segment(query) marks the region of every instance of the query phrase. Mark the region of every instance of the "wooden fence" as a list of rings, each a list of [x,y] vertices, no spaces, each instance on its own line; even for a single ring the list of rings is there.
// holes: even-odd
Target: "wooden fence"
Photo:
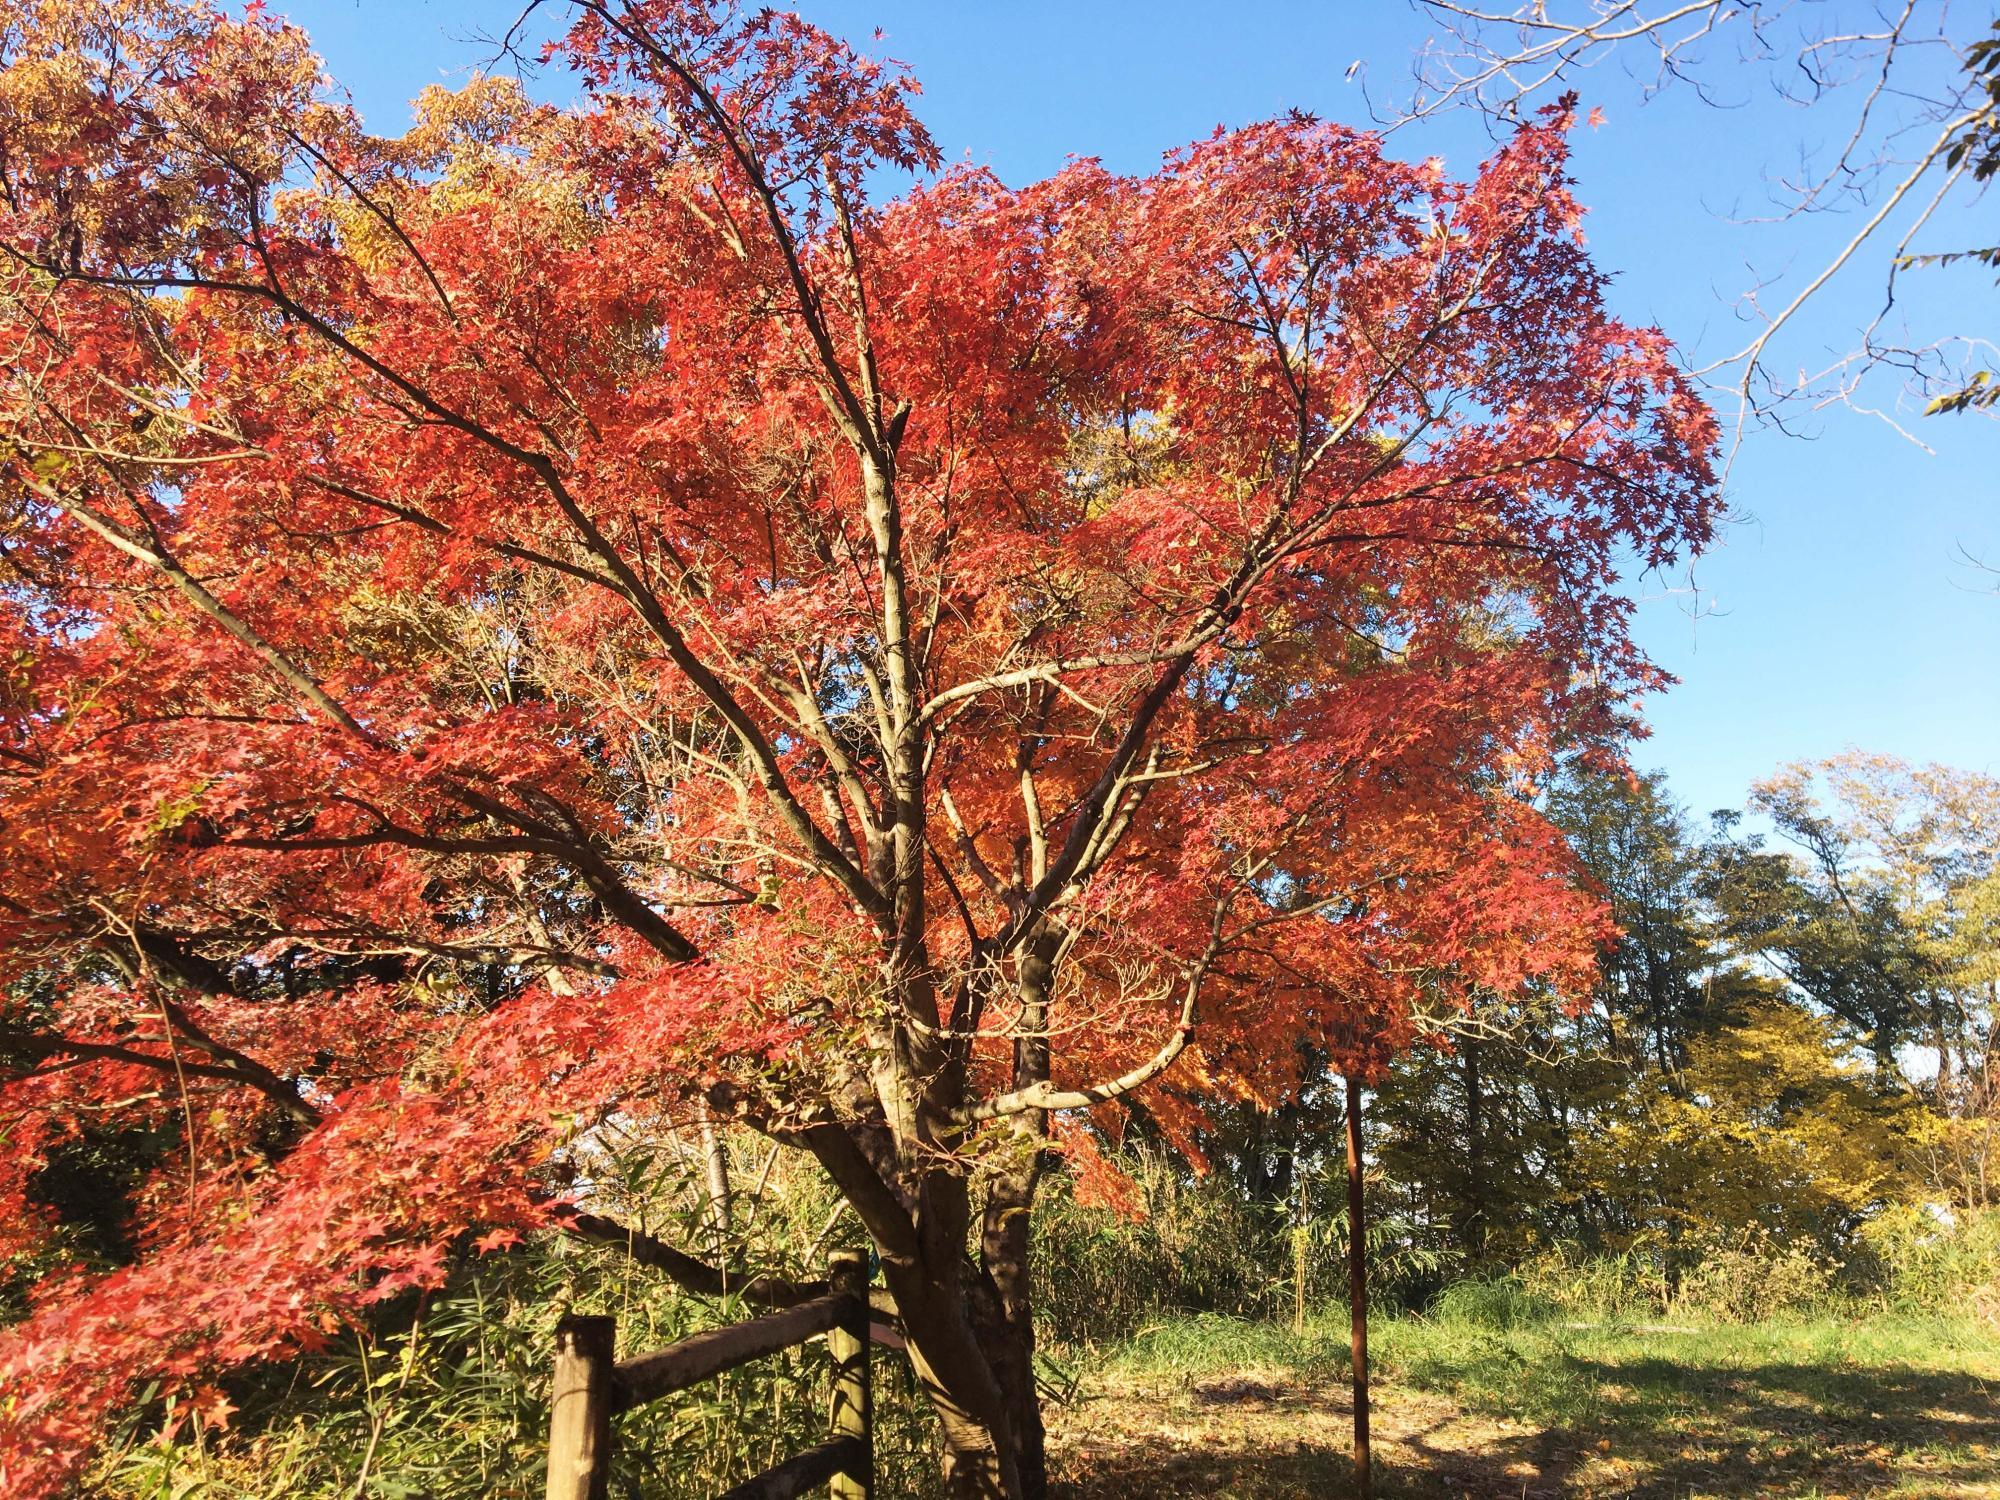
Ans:
[[[828,1295],[739,1324],[691,1336],[665,1348],[619,1362],[615,1360],[615,1321],[603,1316],[567,1316],[557,1327],[546,1500],[605,1500],[611,1465],[614,1415],[680,1391],[736,1367],[825,1334],[832,1367],[831,1437],[737,1486],[720,1500],[788,1500],[829,1481],[834,1500],[871,1500],[873,1468],[869,1358],[868,1268],[865,1255],[848,1251],[831,1257]]]

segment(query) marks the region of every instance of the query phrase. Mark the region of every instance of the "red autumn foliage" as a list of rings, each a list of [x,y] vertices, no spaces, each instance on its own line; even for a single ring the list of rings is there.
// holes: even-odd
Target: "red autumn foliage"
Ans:
[[[605,1116],[671,1119],[693,1100],[817,1158],[866,1224],[942,1419],[953,1481],[970,1494],[1040,1492],[1025,1211],[1045,1170],[1132,1109],[1181,1138],[1216,1097],[1284,1098],[1309,1054],[1363,1073],[1411,1038],[1413,1009],[1584,985],[1606,922],[1530,794],[1558,748],[1614,748],[1654,673],[1628,640],[1621,571],[1672,564],[1710,536],[1714,425],[1657,334],[1609,315],[1564,172],[1564,110],[1522,128],[1467,182],[1386,157],[1378,138],[1298,117],[1218,134],[1131,178],[1086,161],[1024,190],[938,162],[903,75],[790,16],[670,0],[578,4],[550,59],[582,80],[574,108],[538,106],[500,77],[424,95],[408,135],[368,137],[287,24],[171,0],[7,0],[0,9],[0,342],[7,688],[0,707],[1,1250],[43,1270],[63,1231],[37,1176],[67,1140],[130,1122],[178,1143],[138,1191],[128,1262],[47,1275],[0,1351],[0,1488],[53,1496],[144,1381],[199,1388],[232,1366],[306,1347],[372,1302],[441,1279],[454,1244],[496,1249],[563,1217],[564,1155]],[[893,170],[921,180],[887,203],[864,188]]]

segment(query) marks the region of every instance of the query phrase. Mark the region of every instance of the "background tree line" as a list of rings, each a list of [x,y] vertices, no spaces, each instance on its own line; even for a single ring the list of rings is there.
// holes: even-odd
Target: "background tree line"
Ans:
[[[1387,1295],[1419,1303],[1454,1279],[1513,1273],[1553,1255],[1571,1266],[1614,1257],[1664,1305],[1718,1262],[1810,1265],[1817,1280],[1866,1266],[1872,1234],[1944,1235],[1994,1207],[1996,985],[2000,908],[2000,780],[1853,752],[1816,765],[1791,765],[1756,787],[1746,807],[1695,817],[1658,773],[1632,779],[1572,764],[1548,791],[1546,804],[1612,908],[1619,929],[1586,1004],[1498,1003],[1439,1020],[1428,1041],[1398,1058],[1370,1099],[1369,1135]],[[1241,1106],[1216,1116],[1202,1143],[1219,1183],[1264,1226],[1271,1298],[1336,1290],[1344,1170],[1339,1159],[1340,1091],[1331,1077],[1278,1110]],[[1146,1140],[1136,1115],[1127,1142]],[[1196,1164],[1161,1162],[1167,1176]]]

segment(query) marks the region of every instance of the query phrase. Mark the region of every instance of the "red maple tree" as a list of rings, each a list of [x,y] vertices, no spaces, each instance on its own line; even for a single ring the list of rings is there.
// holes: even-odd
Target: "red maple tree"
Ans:
[[[1620,570],[1665,565],[1705,543],[1717,513],[1710,414],[1677,375],[1664,337],[1610,317],[1564,172],[1565,109],[1523,127],[1467,183],[1387,157],[1378,138],[1300,116],[1217,134],[1130,178],[1085,161],[1025,190],[937,160],[904,76],[792,16],[685,0],[579,0],[547,59],[581,80],[576,105],[540,106],[502,76],[425,92],[405,136],[369,137],[293,27],[184,0],[8,0],[0,6],[0,525],[7,680],[0,706],[0,1236],[23,1256],[61,1229],[36,1176],[66,1138],[127,1123],[168,1136],[124,1265],[44,1278],[0,1350],[0,1488],[54,1495],[146,1380],[196,1391],[232,1365],[305,1347],[371,1303],[443,1277],[448,1245],[556,1227],[625,1236],[561,1192],[560,1162],[598,1123],[717,1114],[816,1159],[872,1237],[960,1494],[1041,1493],[1027,1214],[1046,1171],[1092,1153],[1092,1107],[1116,1102],[1180,1136],[1216,1096],[1285,1097],[1309,1052],[1363,1072],[1410,1038],[1413,1005],[1584,984],[1605,922],[1530,792],[1557,747],[1615,744],[1654,673],[1628,640]],[[651,1258],[700,1287],[716,1269],[653,1244]],[[918,184],[884,203],[865,184],[898,171]]]

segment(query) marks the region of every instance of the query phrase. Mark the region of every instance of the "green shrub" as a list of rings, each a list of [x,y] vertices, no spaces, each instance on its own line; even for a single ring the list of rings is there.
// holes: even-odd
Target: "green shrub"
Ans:
[[[1676,1291],[1671,1310],[1677,1316],[1730,1324],[1749,1324],[1781,1318],[1798,1318],[1826,1312],[1839,1300],[1836,1288],[1837,1267],[1806,1244],[1776,1245],[1758,1238],[1731,1245],[1717,1245],[1694,1253]]]
[[[1596,1323],[1626,1323],[1647,1321],[1662,1316],[1671,1299],[1671,1289],[1659,1257],[1634,1250],[1611,1254],[1585,1255],[1576,1246],[1557,1246],[1526,1260],[1514,1273],[1530,1294],[1558,1308],[1572,1320]]]
[[[1159,1314],[1185,1312],[1290,1321],[1299,1310],[1346,1303],[1347,1233],[1345,1207],[1316,1208],[1300,1223],[1297,1203],[1254,1203],[1221,1173],[1197,1177],[1151,1152],[1133,1152],[1120,1161],[1134,1188],[1137,1214],[1076,1203],[1067,1178],[1057,1175],[1046,1184],[1035,1212],[1039,1323],[1044,1339],[1058,1346],[1098,1344],[1126,1337]],[[1370,1307],[1386,1312],[1414,1306],[1458,1264],[1452,1256],[1393,1214],[1368,1223]],[[1314,1205],[1343,1202],[1344,1178],[1316,1182],[1307,1198]]]
[[[1896,1205],[1875,1216],[1858,1232],[1858,1250],[1850,1265],[1850,1280],[1857,1290],[1887,1309],[1909,1313],[1980,1317],[2000,1329],[2000,1208],[1952,1213],[1930,1205]]]
[[[1126,1162],[1139,1202],[1137,1216],[1077,1203],[1064,1176],[1050,1179],[1037,1206],[1034,1223],[1041,1336],[1060,1347],[1100,1343],[1126,1337],[1162,1310],[1222,1313],[1246,1318],[1275,1314],[1291,1274],[1282,1217],[1250,1205],[1220,1176],[1193,1178],[1149,1154],[1134,1154]]]
[[[1493,1330],[1507,1330],[1544,1325],[1561,1317],[1563,1308],[1516,1276],[1497,1277],[1463,1281],[1446,1288],[1430,1305],[1426,1315],[1434,1322]]]

